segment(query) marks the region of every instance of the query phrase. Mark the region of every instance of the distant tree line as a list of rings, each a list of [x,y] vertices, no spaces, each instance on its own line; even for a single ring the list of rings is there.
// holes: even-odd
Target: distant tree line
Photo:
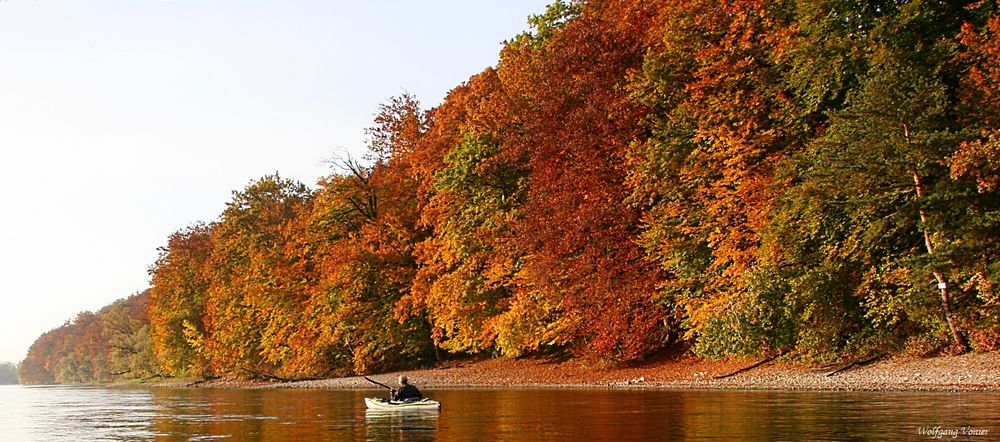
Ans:
[[[29,384],[109,382],[126,378],[146,379],[160,375],[160,365],[153,353],[149,334],[150,326],[147,313],[149,294],[148,290],[118,301],[96,312],[81,312],[71,321],[40,336],[30,348],[26,359],[19,364],[17,371],[22,383]]]
[[[17,365],[11,362],[4,362],[0,364],[0,385],[18,384],[19,382],[17,374]]]
[[[384,103],[369,132],[369,156],[341,159],[315,190],[277,175],[264,177],[237,191],[217,221],[193,225],[172,234],[153,268],[148,310],[126,310],[136,322],[128,328],[109,326],[104,314],[87,314],[39,339],[20,371],[27,382],[59,382],[127,376],[306,377],[420,366],[455,353],[507,357],[543,353],[568,354],[604,365],[637,360],[679,345],[705,357],[786,353],[811,361],[907,349],[956,352],[994,350],[1000,342],[1000,37],[1000,19],[995,1],[693,1],[594,0],[556,3],[528,21],[532,29],[505,42],[498,63],[453,89],[441,105],[426,111],[408,94]]]

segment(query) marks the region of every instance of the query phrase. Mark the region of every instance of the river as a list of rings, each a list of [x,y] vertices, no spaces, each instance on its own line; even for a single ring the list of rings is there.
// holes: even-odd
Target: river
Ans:
[[[583,389],[491,389],[429,390],[424,392],[444,405],[439,412],[376,413],[366,412],[363,397],[382,394],[376,391],[282,390],[242,390],[179,388],[113,388],[50,386],[0,386],[0,441],[105,441],[290,440],[295,442],[337,440],[734,440],[1000,440],[1000,393],[884,392],[659,391]]]

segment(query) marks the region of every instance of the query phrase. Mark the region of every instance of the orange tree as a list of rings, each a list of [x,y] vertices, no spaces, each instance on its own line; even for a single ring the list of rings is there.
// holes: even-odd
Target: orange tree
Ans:
[[[452,352],[476,352],[493,349],[497,335],[496,318],[505,311],[513,290],[513,278],[519,262],[514,226],[526,196],[527,182],[526,161],[503,148],[503,139],[515,124],[510,112],[509,97],[496,71],[489,68],[449,93],[442,105],[430,112],[428,132],[421,140],[415,153],[416,167],[426,171],[419,179],[428,197],[422,200],[420,223],[431,230],[430,235],[416,246],[415,251],[419,267],[410,294],[404,298],[403,312],[424,312],[430,324],[435,345]]]
[[[285,228],[310,201],[311,192],[300,183],[273,175],[254,181],[244,191],[236,192],[212,232],[212,252],[205,270],[209,285],[205,294],[204,335],[193,339],[201,342],[213,373],[231,376],[258,376],[268,374],[276,370],[274,340],[270,339],[276,328],[282,328],[288,302],[295,302],[295,297],[280,284],[277,274],[285,264],[282,254]]]
[[[205,295],[210,283],[205,273],[206,265],[211,254],[211,235],[213,226],[208,224],[196,224],[170,235],[166,246],[160,248],[160,256],[150,270],[152,276],[148,312],[152,345],[157,358],[168,375],[204,375],[208,368],[202,352],[202,342],[198,337],[204,334],[203,312],[205,307]]]

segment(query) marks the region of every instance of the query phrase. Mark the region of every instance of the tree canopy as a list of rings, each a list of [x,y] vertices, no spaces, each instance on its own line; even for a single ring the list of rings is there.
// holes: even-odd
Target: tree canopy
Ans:
[[[531,29],[505,42],[498,63],[456,86],[440,105],[427,109],[406,93],[382,104],[369,132],[369,155],[339,159],[314,188],[273,174],[248,183],[213,222],[194,224],[171,235],[152,269],[149,293],[79,317],[40,337],[19,369],[25,382],[73,382],[149,375],[301,378],[422,366],[455,355],[563,354],[600,364],[623,364],[678,346],[710,358],[787,353],[812,361],[877,352],[994,350],[1000,343],[1000,176],[1000,15],[994,1],[696,1],[588,0],[556,3],[528,21]]]

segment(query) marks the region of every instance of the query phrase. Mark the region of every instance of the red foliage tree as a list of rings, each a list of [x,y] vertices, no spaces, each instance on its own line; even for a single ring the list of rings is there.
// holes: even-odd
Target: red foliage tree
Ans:
[[[523,114],[523,133],[507,146],[530,157],[531,188],[518,233],[528,255],[519,274],[519,295],[514,301],[525,313],[539,310],[527,306],[536,305],[549,312],[552,319],[523,317],[528,321],[548,322],[549,342],[572,343],[577,353],[608,359],[635,359],[659,347],[667,332],[664,325],[670,311],[652,300],[661,272],[647,260],[637,241],[641,211],[624,203],[627,196],[625,158],[629,143],[643,135],[639,121],[646,112],[631,101],[624,87],[626,79],[642,66],[646,34],[656,16],[656,3],[627,1],[590,1],[574,16],[573,8],[556,5],[535,37],[511,43],[500,69],[512,69],[507,83],[523,98],[516,111]]]

